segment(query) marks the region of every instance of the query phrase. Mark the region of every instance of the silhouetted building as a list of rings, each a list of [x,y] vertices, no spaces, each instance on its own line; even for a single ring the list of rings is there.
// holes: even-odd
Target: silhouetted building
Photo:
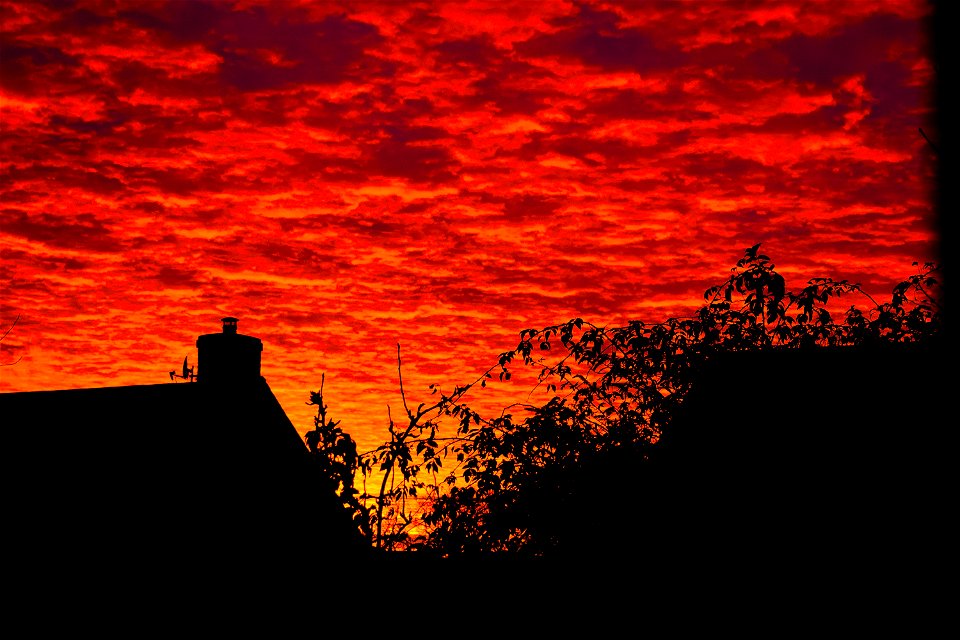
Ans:
[[[260,373],[261,340],[238,334],[236,318],[224,318],[223,333],[200,336],[197,341],[199,370],[196,382],[158,384],[0,394],[6,467],[19,470],[10,489],[17,515],[7,525],[34,551],[63,553],[65,548],[87,557],[120,558],[200,558],[245,561],[289,558],[304,553],[303,544],[343,550],[359,547],[348,517],[332,493],[319,492],[309,470],[307,447]]]

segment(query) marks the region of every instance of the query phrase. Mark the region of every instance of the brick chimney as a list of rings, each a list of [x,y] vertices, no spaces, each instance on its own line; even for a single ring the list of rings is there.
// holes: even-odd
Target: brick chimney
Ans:
[[[196,344],[198,351],[198,367],[197,382],[207,384],[223,384],[253,382],[260,379],[261,352],[263,348],[261,339],[239,334],[237,330],[238,319],[234,317],[223,317],[222,333],[207,334],[199,336]]]

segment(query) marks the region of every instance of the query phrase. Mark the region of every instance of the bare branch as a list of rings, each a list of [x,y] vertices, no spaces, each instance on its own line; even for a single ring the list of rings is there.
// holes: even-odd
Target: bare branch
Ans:
[[[12,322],[10,326],[3,334],[0,338],[0,342],[2,342],[17,324],[21,317],[21,314],[18,314],[14,321]],[[0,366],[13,366],[20,362],[23,358],[22,353],[14,362],[6,363],[0,363]]]
[[[399,387],[400,389],[402,402],[409,419],[413,422],[414,416],[408,407],[403,386],[401,366],[400,344],[398,342],[397,347],[397,360],[398,364],[397,366],[399,382]]]
[[[4,332],[3,336],[0,336],[0,341],[2,341],[10,332],[16,325],[20,319],[21,315],[19,313],[9,328]]]
[[[922,136],[927,142],[935,153],[939,156],[940,154],[939,148],[933,143],[921,127],[919,131]]]

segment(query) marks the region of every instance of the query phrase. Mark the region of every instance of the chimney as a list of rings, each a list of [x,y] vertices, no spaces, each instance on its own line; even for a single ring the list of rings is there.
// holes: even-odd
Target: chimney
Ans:
[[[198,365],[197,382],[207,384],[224,384],[253,382],[260,379],[261,354],[263,347],[260,339],[237,333],[238,318],[232,317],[223,317],[222,333],[207,334],[199,336],[196,344],[198,351]]]

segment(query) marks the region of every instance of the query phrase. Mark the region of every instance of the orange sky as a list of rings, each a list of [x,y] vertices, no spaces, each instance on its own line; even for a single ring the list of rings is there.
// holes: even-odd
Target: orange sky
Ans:
[[[366,448],[386,439],[387,404],[399,415],[395,345],[404,349],[404,384],[412,404],[429,399],[428,385],[466,383],[516,343],[520,329],[582,317],[597,324],[660,320],[695,310],[705,288],[722,280],[746,247],[760,242],[793,286],[817,275],[860,281],[875,297],[886,296],[916,261],[936,260],[933,156],[918,127],[935,137],[927,2],[293,2],[137,2],[1,2],[0,334],[20,314],[21,320],[2,343],[0,376],[0,392],[167,382],[185,356],[195,363],[197,335],[219,331],[221,316],[238,316],[240,332],[264,340],[262,373],[301,432],[312,425],[308,396],[324,374],[332,416]]]

